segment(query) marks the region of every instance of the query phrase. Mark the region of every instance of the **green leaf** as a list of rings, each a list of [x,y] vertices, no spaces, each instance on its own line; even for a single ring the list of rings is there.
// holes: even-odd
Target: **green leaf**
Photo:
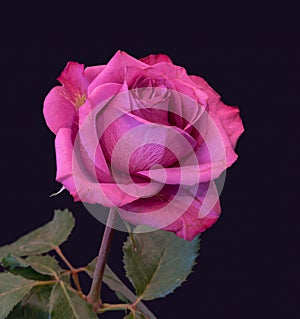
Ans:
[[[125,243],[123,248],[124,254],[124,262],[127,276],[134,286],[137,294],[142,300],[151,300],[156,298],[163,297],[174,291],[177,287],[181,285],[191,271],[198,253],[199,241],[198,237],[191,241],[186,241],[178,237],[174,234],[170,232],[159,230],[144,232],[146,226],[139,226],[135,228],[134,241],[134,247],[129,237]]]
[[[26,267],[28,268],[15,268],[15,269],[8,271],[12,274],[18,276],[22,276],[22,277],[30,280],[39,281],[47,281],[52,279],[52,277],[47,275],[43,275],[37,272],[33,269],[30,267]]]
[[[24,278],[19,276],[15,276],[9,273],[2,273],[0,276],[0,319],[5,319],[13,309],[17,303],[19,303],[22,298],[28,294],[33,287],[35,283],[34,281],[30,280]]]
[[[20,302],[19,305],[18,303],[10,313],[7,318],[8,319],[24,319],[23,308],[21,304]]]
[[[71,213],[67,210],[62,211],[56,210],[53,220],[47,224],[37,229],[22,237],[15,242],[9,245],[4,246],[0,248],[0,259],[6,256],[10,253],[12,253],[17,256],[26,256],[45,253],[51,250],[60,245],[65,241],[66,241],[72,230],[74,226],[74,219]]]
[[[115,292],[121,301],[125,301],[129,303],[133,303],[137,300],[137,296],[124,284],[112,270],[108,265],[106,265],[104,274],[103,281],[109,288]],[[137,304],[137,308],[141,310],[149,319],[156,319],[156,318],[152,312],[141,302]],[[90,262],[86,268],[86,271],[88,275],[92,278],[93,278],[93,274],[95,270],[97,259],[96,257],[94,260]]]
[[[25,260],[33,269],[39,273],[46,275],[48,275],[57,276],[58,268],[58,264],[57,260],[53,257],[48,255],[44,256],[31,256],[26,258]]]
[[[59,277],[61,278],[59,279],[63,281],[70,286],[72,285],[71,282],[71,274],[65,274],[61,273]]]
[[[1,262],[1,264],[3,267],[4,268],[8,268],[6,269],[12,270],[19,267],[24,268],[28,267],[29,266],[25,261],[24,259],[16,256],[12,254],[9,254],[9,255],[3,258]]]
[[[42,274],[33,269],[26,260],[20,257],[14,256],[16,255],[9,254],[7,257],[3,258],[1,264],[6,270],[15,275],[21,276],[27,279],[34,280],[44,281],[45,280],[51,280],[52,278],[51,276]]]
[[[30,295],[24,302],[24,319],[48,319],[49,317],[48,305],[51,292],[52,288],[51,286],[38,286],[40,287],[35,287],[31,290]]]
[[[35,306],[27,305],[24,308],[24,317],[21,318],[28,319],[48,319],[49,317],[48,311],[43,310],[39,307]]]
[[[91,305],[89,304],[83,299],[77,295],[74,291],[69,289],[63,282],[59,282],[61,283],[56,284],[53,289],[51,293],[49,307],[50,315],[51,319],[60,319],[64,318],[73,319],[99,319],[93,310]]]

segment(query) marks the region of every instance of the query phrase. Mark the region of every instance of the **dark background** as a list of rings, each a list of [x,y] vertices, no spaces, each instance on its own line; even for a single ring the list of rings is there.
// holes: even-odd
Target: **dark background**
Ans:
[[[300,310],[298,305],[300,284],[298,187],[299,171],[299,55],[299,31],[296,14],[297,10],[286,3],[277,7],[260,4],[257,8],[243,3],[239,5],[207,5],[188,3],[166,5],[151,3],[135,5],[127,3],[115,4],[110,8],[102,4],[99,8],[92,4],[73,4],[69,7],[51,2],[39,6],[17,5],[2,7],[1,32],[1,120],[0,124],[1,144],[1,207],[0,244],[7,243],[50,220],[54,209],[67,207],[75,214],[77,225],[70,240],[61,248],[75,265],[84,265],[96,255],[104,226],[93,218],[79,202],[75,204],[66,191],[54,199],[48,196],[61,186],[54,181],[55,171],[54,136],[47,128],[42,115],[43,100],[50,89],[57,84],[56,79],[68,61],[73,60],[89,65],[106,64],[116,50],[121,49],[138,58],[154,53],[167,53],[175,64],[184,66],[189,73],[203,76],[220,95],[225,103],[239,106],[246,131],[238,143],[239,161],[228,171],[224,190],[221,197],[223,212],[218,222],[202,235],[202,246],[197,266],[182,287],[166,298],[150,302],[149,306],[159,318],[262,318],[296,318],[300,316]],[[109,263],[117,273],[122,275],[121,246],[126,234],[118,233],[115,237]],[[115,298],[106,288],[104,292],[107,300]],[[102,318],[122,318],[120,312]]]

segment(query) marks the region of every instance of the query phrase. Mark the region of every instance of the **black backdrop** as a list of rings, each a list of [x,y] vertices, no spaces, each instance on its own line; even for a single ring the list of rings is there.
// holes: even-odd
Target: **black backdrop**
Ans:
[[[195,270],[181,288],[166,298],[147,303],[160,318],[201,318],[210,319],[223,317],[236,318],[257,318],[272,317],[297,318],[300,314],[297,302],[299,298],[299,214],[297,190],[299,143],[299,61],[300,51],[297,45],[299,35],[293,9],[285,7],[240,7],[214,6],[197,8],[191,4],[161,8],[149,2],[144,8],[126,4],[112,8],[99,8],[86,4],[65,8],[53,3],[40,7],[5,7],[2,13],[1,44],[1,187],[1,207],[0,244],[7,243],[50,220],[54,209],[67,207],[75,213],[77,225],[70,240],[62,248],[75,265],[83,265],[96,255],[103,226],[90,215],[80,203],[74,204],[72,198],[65,192],[53,199],[48,196],[61,186],[54,181],[55,171],[54,137],[45,124],[42,114],[43,99],[56,82],[56,78],[70,59],[89,65],[105,64],[118,48],[138,58],[160,52],[168,54],[175,64],[185,66],[188,72],[202,76],[220,93],[225,103],[239,106],[246,130],[238,144],[239,161],[228,171],[225,187],[221,197],[223,212],[218,222],[203,235],[201,252]],[[115,238],[110,258],[111,267],[121,276],[121,245],[126,235],[118,233]],[[106,318],[121,318],[121,314],[112,314]],[[107,299],[115,297],[106,288]],[[83,278],[87,286],[89,280]]]

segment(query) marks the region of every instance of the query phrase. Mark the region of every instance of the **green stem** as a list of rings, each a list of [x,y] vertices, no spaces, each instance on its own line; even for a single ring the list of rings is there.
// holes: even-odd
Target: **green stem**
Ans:
[[[58,255],[63,261],[69,269],[70,269],[73,280],[76,287],[80,294],[82,294],[82,291],[81,286],[79,280],[78,273],[76,270],[68,260],[63,253],[59,247],[58,246],[54,248],[54,249]]]
[[[97,311],[99,312],[97,313],[101,313],[99,314],[109,311],[113,311],[130,310],[134,310],[132,306],[133,305],[127,304],[103,304],[101,309]]]
[[[87,297],[88,302],[93,305],[96,312],[102,306],[102,302],[100,297],[103,278],[106,263],[108,258],[109,252],[111,246],[114,230],[113,226],[116,220],[117,216],[117,210],[114,206],[110,210],[108,217],[107,222],[103,236],[99,252],[96,266],[93,278],[91,289]]]

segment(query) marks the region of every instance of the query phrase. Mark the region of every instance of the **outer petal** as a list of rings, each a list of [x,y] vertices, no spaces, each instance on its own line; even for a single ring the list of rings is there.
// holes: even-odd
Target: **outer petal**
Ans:
[[[224,128],[226,131],[233,147],[235,148],[238,140],[241,135],[244,131],[244,129],[240,114],[238,107],[234,107],[225,105],[224,103],[220,101],[219,103],[210,107],[211,112],[215,113],[222,123]]]
[[[57,171],[56,180],[64,185],[73,196],[76,201],[88,202],[92,204],[97,203],[108,207],[115,206],[121,206],[137,199],[138,197],[131,196],[121,190],[116,184],[106,183],[100,183],[94,180],[91,180],[89,174],[82,170],[82,168],[75,155],[72,139],[72,130],[67,128],[63,128],[58,131],[55,142],[57,161]]]
[[[153,65],[162,62],[172,63],[172,61],[167,55],[163,54],[151,54],[146,57],[140,59],[140,61],[149,65]]]
[[[227,133],[220,118],[213,113],[211,111],[208,115],[205,113],[200,120],[204,120],[203,125],[206,123],[205,118],[207,118],[210,123],[207,130],[206,134],[202,137],[204,141],[200,148],[196,152],[199,162],[206,163],[210,162],[214,163],[219,161],[224,163],[224,169],[231,166],[236,160],[237,156],[231,143],[230,138]]]
[[[211,104],[213,104],[219,101],[220,100],[220,96],[202,77],[192,75],[188,77],[200,88],[206,92],[208,96],[210,105]]]
[[[55,86],[49,93],[45,99],[44,103],[44,107],[43,111],[46,122],[51,131],[56,134],[60,128],[70,128],[72,125],[76,114],[76,110],[74,106],[65,96],[64,87]]]
[[[192,240],[195,236],[208,228],[218,219],[220,212],[219,197],[214,182],[197,185],[191,188],[178,188],[178,186],[167,186],[161,191],[159,195],[151,198],[143,198],[124,206],[120,210],[121,216],[126,220],[134,224],[144,224],[155,228],[168,230],[176,233],[176,235],[187,240]]]
[[[85,104],[79,109],[79,127],[78,132],[75,139],[73,148],[76,147],[76,151],[80,153],[78,157],[83,162],[83,166],[86,167],[88,166],[87,172],[93,176],[97,175],[99,181],[112,182],[109,169],[105,159],[101,148],[99,144],[99,137],[97,134],[96,120],[97,118],[97,110],[92,110],[91,105],[88,99]]]
[[[78,92],[81,94],[85,93],[86,89],[88,85],[88,82],[83,73],[84,73],[84,65],[76,62],[68,62],[67,65],[61,74],[58,78],[59,81],[69,90],[73,93]]]
[[[172,224],[163,229],[170,231],[175,232],[177,236],[185,239],[186,240],[192,240],[196,236],[212,226],[216,222],[220,215],[221,211],[218,192],[214,182],[211,181],[210,183],[200,184],[196,195],[192,204],[185,212],[181,217]]]
[[[201,140],[200,145],[195,151],[200,166],[205,167],[205,173],[203,175],[201,181],[206,181],[218,178],[221,173],[227,168],[231,166],[236,160],[237,156],[232,145],[229,137],[221,121],[214,113],[210,112],[208,114],[206,111],[195,125],[200,134],[199,139]],[[194,165],[194,159],[191,157],[187,157],[183,163],[184,166]]]
[[[207,82],[203,78],[196,76],[190,76],[191,79],[202,89],[208,94],[209,100],[208,102],[209,106],[209,111],[214,113],[221,121],[224,128],[228,135],[232,145],[235,148],[237,141],[240,136],[244,131],[244,128],[239,113],[239,109],[236,107],[228,106],[221,102],[219,94],[211,88]]]

